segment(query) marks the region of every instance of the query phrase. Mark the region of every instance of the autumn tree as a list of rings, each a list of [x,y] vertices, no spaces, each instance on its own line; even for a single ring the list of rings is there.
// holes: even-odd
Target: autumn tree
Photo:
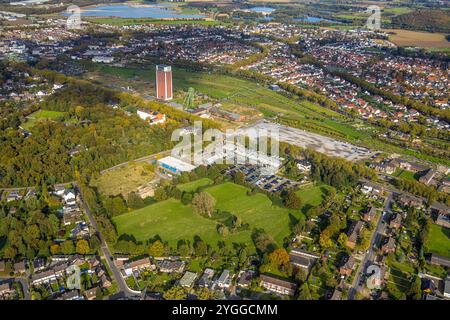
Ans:
[[[302,202],[301,200],[294,191],[289,191],[286,197],[285,202],[285,206],[290,209],[300,209],[302,206]]]
[[[149,246],[148,251],[151,256],[156,257],[160,257],[164,255],[164,245],[160,240],[156,240],[151,244]]]
[[[82,239],[82,240],[77,241],[76,246],[76,252],[79,254],[85,255],[89,253],[90,251],[90,249],[89,244],[87,240]]]
[[[195,194],[192,200],[192,204],[194,211],[198,214],[203,215],[207,215],[211,219],[212,215],[216,202],[216,201],[209,193],[205,192],[201,192],[196,194]]]
[[[164,299],[169,300],[183,300],[187,298],[187,294],[185,289],[183,287],[179,286],[173,286],[173,287],[166,291],[165,291],[163,295]]]
[[[289,255],[285,249],[283,248],[277,248],[267,256],[270,264],[273,268],[278,269],[283,266],[285,267],[289,265]]]

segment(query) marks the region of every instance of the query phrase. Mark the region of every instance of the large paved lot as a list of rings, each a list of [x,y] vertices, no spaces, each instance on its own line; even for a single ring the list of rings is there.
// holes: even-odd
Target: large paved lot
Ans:
[[[265,121],[261,121],[251,126],[246,128],[246,130],[252,129],[274,131],[278,130],[280,141],[305,148],[310,148],[318,152],[320,152],[330,156],[334,156],[353,161],[369,158],[372,154],[370,150],[365,148],[352,145],[352,144],[340,141],[324,136],[298,129]]]

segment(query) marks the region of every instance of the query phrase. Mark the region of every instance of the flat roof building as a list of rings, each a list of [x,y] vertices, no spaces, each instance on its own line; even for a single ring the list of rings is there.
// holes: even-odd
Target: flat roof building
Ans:
[[[165,173],[172,174],[180,174],[183,172],[190,172],[196,168],[197,167],[189,163],[183,161],[177,158],[170,156],[157,160],[160,167]]]

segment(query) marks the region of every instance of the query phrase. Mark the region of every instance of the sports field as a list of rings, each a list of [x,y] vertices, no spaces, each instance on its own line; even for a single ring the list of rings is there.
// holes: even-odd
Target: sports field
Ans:
[[[242,222],[250,224],[248,230],[242,230],[225,237],[220,236],[216,230],[217,221],[206,218],[194,213],[191,207],[183,205],[180,201],[173,199],[166,200],[129,213],[124,214],[113,218],[120,234],[130,234],[135,236],[137,240],[146,240],[158,235],[172,246],[176,246],[177,240],[192,240],[197,235],[211,245],[216,246],[218,241],[224,241],[228,244],[237,243],[245,243],[252,247],[251,233],[254,228],[262,228],[274,238],[277,243],[281,245],[284,237],[290,234],[290,222],[293,217],[297,217],[302,213],[274,206],[264,194],[247,195],[247,188],[231,183],[225,183],[210,187],[205,190],[217,200],[216,208],[229,212],[241,218]]]
[[[450,257],[450,238],[449,240],[450,233],[450,229],[448,229],[432,223],[430,227],[430,231],[426,241],[425,242],[425,248],[427,252],[431,252],[446,257]]]

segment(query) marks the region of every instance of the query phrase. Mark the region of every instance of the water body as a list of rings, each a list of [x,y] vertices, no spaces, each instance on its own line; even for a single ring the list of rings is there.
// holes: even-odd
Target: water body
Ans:
[[[111,17],[128,18],[144,18],[167,19],[194,19],[203,18],[206,16],[199,14],[184,14],[172,9],[167,5],[136,6],[126,5],[111,5],[95,6],[84,9],[82,9],[81,16]],[[66,13],[63,15],[67,16],[70,15]]]
[[[253,7],[249,9],[250,11],[259,13],[268,14],[269,14],[276,10],[274,8],[266,7]]]
[[[311,16],[307,16],[304,18],[296,18],[292,19],[295,21],[308,22],[314,23],[321,22],[325,22],[338,24],[341,23],[341,22],[329,19],[322,18],[320,17]]]

